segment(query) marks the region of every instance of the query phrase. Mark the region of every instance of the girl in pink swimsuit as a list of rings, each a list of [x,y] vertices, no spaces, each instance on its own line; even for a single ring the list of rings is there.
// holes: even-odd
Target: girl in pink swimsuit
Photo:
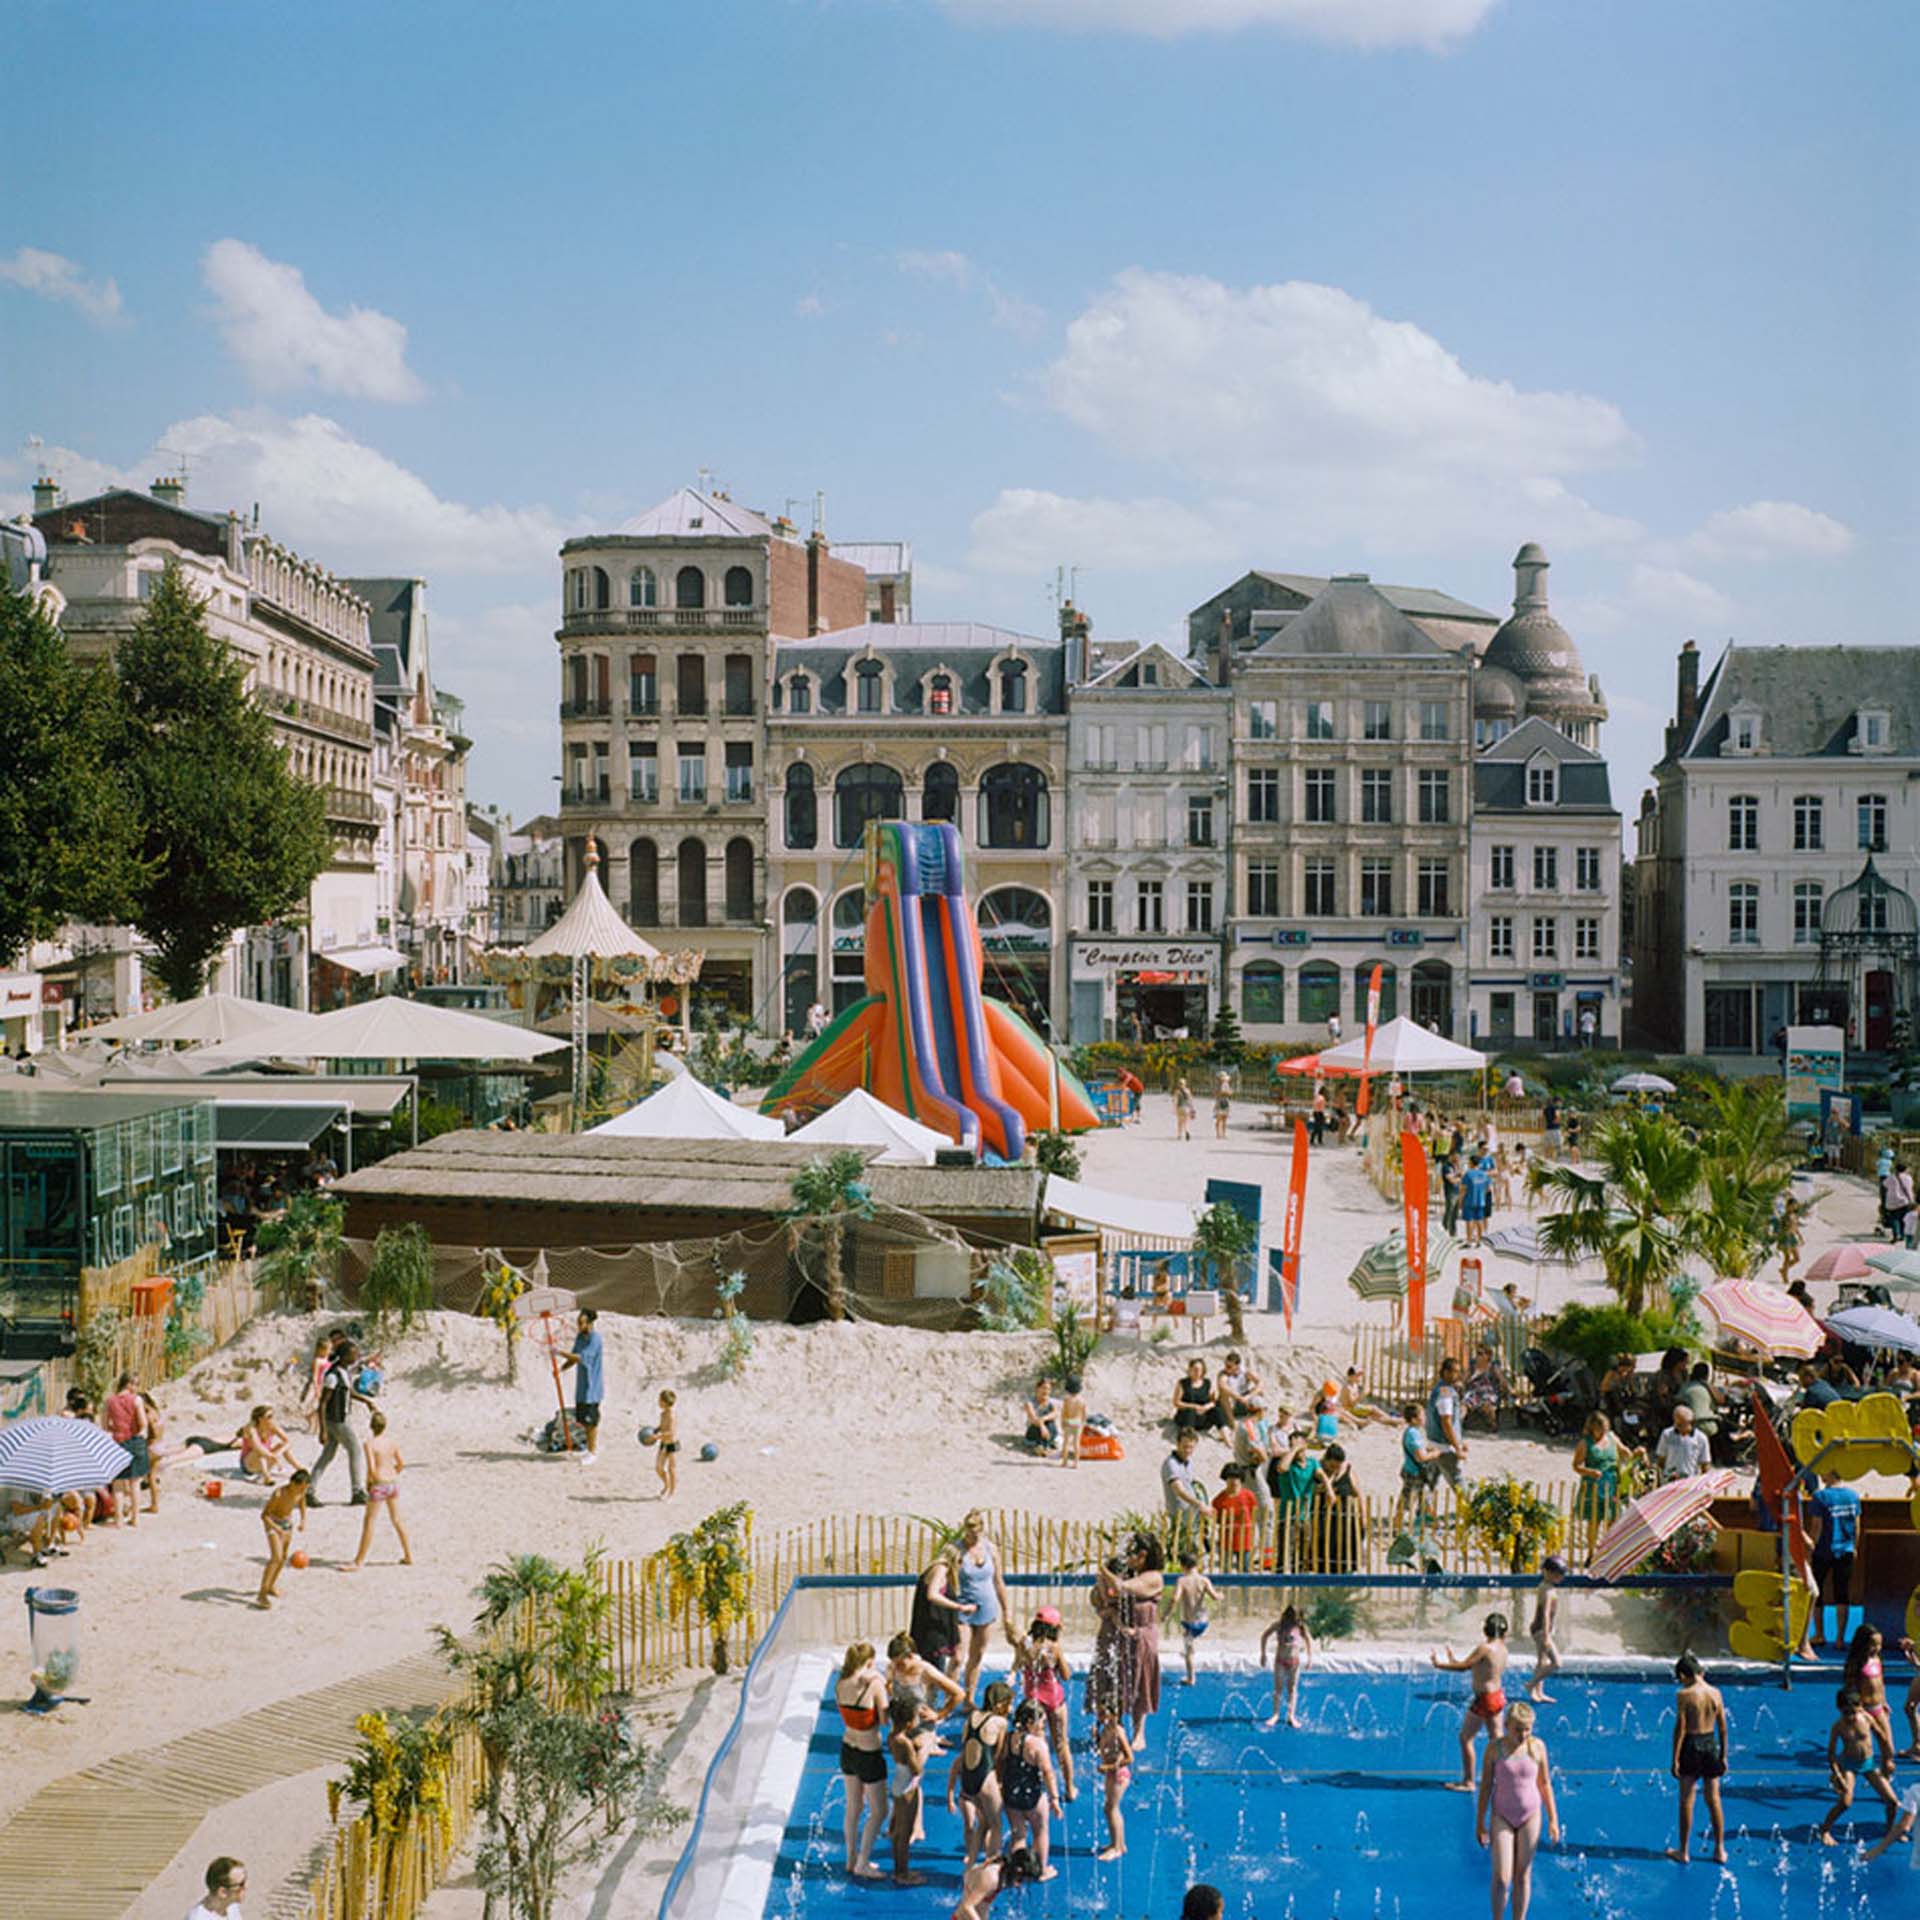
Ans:
[[[1072,1676],[1071,1666],[1059,1643],[1062,1616],[1051,1606],[1038,1609],[1027,1635],[1017,1649],[1017,1666],[1024,1699],[1039,1707],[1045,1715],[1049,1736],[1059,1768],[1063,1800],[1072,1801],[1075,1797],[1073,1759],[1069,1736],[1067,1684]]]
[[[1878,1629],[1864,1622],[1853,1635],[1845,1662],[1843,1685],[1852,1687],[1858,1694],[1863,1708],[1888,1734],[1889,1744],[1893,1744],[1893,1723],[1885,1686],[1882,1656],[1884,1639]]]
[[[1546,1746],[1533,1735],[1534,1713],[1531,1704],[1521,1700],[1507,1707],[1504,1731],[1489,1742],[1482,1760],[1476,1812],[1476,1838],[1490,1849],[1492,1868],[1492,1915],[1499,1920],[1510,1911],[1514,1920],[1524,1920],[1530,1902],[1532,1862],[1540,1839],[1543,1810],[1549,1841],[1559,1843],[1560,1831]]]

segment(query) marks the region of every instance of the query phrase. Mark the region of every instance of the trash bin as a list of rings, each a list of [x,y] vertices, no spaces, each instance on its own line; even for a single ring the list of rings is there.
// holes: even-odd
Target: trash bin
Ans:
[[[25,1710],[42,1714],[60,1703],[77,1678],[79,1670],[78,1622],[79,1596],[74,1590],[31,1586],[26,1589],[34,1693]]]

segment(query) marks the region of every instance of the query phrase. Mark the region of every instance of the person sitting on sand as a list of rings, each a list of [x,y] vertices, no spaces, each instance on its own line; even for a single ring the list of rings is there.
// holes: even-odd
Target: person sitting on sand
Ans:
[[[1509,1910],[1516,1920],[1524,1920],[1530,1906],[1532,1865],[1541,1834],[1543,1811],[1547,1838],[1557,1845],[1561,1834],[1546,1745],[1534,1734],[1534,1708],[1523,1700],[1509,1708],[1505,1730],[1488,1744],[1483,1757],[1476,1811],[1476,1839],[1491,1851],[1492,1920],[1502,1920]]]
[[[1871,1713],[1855,1687],[1844,1686],[1836,1692],[1838,1715],[1830,1730],[1826,1758],[1835,1801],[1817,1831],[1820,1844],[1833,1846],[1833,1827],[1852,1806],[1856,1779],[1864,1777],[1887,1807],[1889,1831],[1901,1812],[1892,1784],[1894,1753],[1886,1725]]]
[[[279,1576],[291,1554],[295,1516],[301,1533],[305,1531],[309,1481],[307,1469],[295,1469],[288,1482],[270,1494],[261,1511],[261,1518],[267,1541],[268,1557],[254,1605],[261,1610],[271,1609]]]
[[[1246,1362],[1238,1350],[1229,1350],[1215,1379],[1216,1401],[1228,1421],[1237,1417],[1241,1410],[1258,1398],[1260,1382],[1250,1363]]]
[[[275,1467],[291,1471],[296,1465],[287,1436],[274,1419],[270,1406],[262,1405],[255,1406],[234,1441],[240,1452],[242,1474],[256,1478],[269,1487],[275,1485]]]
[[[341,1570],[355,1573],[363,1567],[372,1542],[377,1517],[384,1506],[401,1549],[401,1564],[413,1565],[410,1545],[398,1504],[400,1477],[405,1465],[398,1443],[389,1436],[385,1413],[377,1410],[372,1415],[367,1450],[368,1496],[359,1543],[354,1559]]]
[[[1186,1371],[1174,1390],[1170,1417],[1177,1432],[1202,1432],[1223,1430],[1228,1422],[1221,1411],[1215,1391],[1209,1380],[1205,1360],[1196,1356],[1188,1362]]]
[[[1720,1783],[1727,1770],[1729,1746],[1727,1713],[1721,1693],[1706,1681],[1699,1661],[1689,1652],[1677,1660],[1674,1671],[1678,1685],[1670,1770],[1679,1783],[1679,1845],[1666,1851],[1668,1857],[1685,1865],[1689,1859],[1696,1788],[1703,1787],[1713,1836],[1715,1863],[1726,1864],[1725,1822]]]
[[[1052,1453],[1059,1444],[1060,1424],[1059,1406],[1053,1395],[1051,1379],[1043,1376],[1037,1380],[1034,1391],[1025,1404],[1025,1426],[1024,1443],[1029,1450],[1040,1453]]]
[[[1365,1397],[1366,1391],[1362,1369],[1358,1365],[1348,1367],[1340,1392],[1340,1412],[1356,1427],[1372,1423],[1392,1424],[1392,1416],[1385,1411],[1370,1404]]]
[[[1483,1623],[1483,1642],[1462,1659],[1454,1656],[1449,1645],[1442,1654],[1430,1653],[1430,1662],[1439,1671],[1465,1672],[1471,1675],[1473,1694],[1458,1732],[1463,1777],[1446,1784],[1450,1790],[1472,1793],[1476,1790],[1475,1741],[1483,1730],[1491,1737],[1500,1733],[1507,1704],[1502,1684],[1508,1660],[1507,1635],[1510,1626],[1504,1613],[1490,1613]]]

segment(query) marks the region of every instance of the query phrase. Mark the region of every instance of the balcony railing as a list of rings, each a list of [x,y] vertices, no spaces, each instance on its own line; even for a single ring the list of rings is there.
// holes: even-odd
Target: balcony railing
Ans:
[[[727,717],[752,717],[755,711],[755,704],[751,695],[740,696],[731,694],[726,697],[722,713]]]
[[[564,700],[560,703],[559,716],[563,721],[572,719],[609,717],[613,710],[613,703],[609,697],[592,697],[594,698]]]
[[[627,716],[632,719],[651,719],[659,717],[660,707],[657,692],[643,696],[629,695],[627,706]]]
[[[325,791],[325,809],[328,820],[370,824],[375,818],[375,807],[371,796],[351,789],[329,786]]]
[[[607,804],[610,798],[610,777],[563,787],[562,806],[590,806]]]
[[[658,782],[630,789],[630,803],[637,805],[656,805],[659,800]]]
[[[754,796],[752,769],[730,769],[726,772],[725,799],[730,804],[752,803]]]
[[[650,631],[761,630],[766,624],[765,606],[709,608],[642,608],[624,607],[572,610],[563,614],[563,633],[580,633],[610,631]]]
[[[677,700],[675,709],[676,717],[693,718],[705,718],[709,710],[708,702],[703,695],[696,700],[683,697]]]
[[[373,732],[372,723],[280,690],[268,688],[259,692],[261,705],[269,711],[342,736],[358,740],[370,740]]]

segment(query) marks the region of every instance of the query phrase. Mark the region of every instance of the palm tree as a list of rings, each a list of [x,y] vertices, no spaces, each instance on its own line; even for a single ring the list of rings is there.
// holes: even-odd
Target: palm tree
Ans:
[[[1258,1233],[1255,1224],[1226,1201],[1219,1201],[1199,1217],[1195,1224],[1194,1247],[1218,1288],[1228,1320],[1230,1337],[1237,1344],[1244,1345],[1246,1338],[1238,1276],[1241,1260],[1253,1250]]]
[[[822,1287],[831,1319],[846,1319],[844,1260],[846,1216],[850,1213],[871,1218],[873,1208],[864,1180],[865,1156],[845,1147],[802,1167],[792,1179],[790,1217],[796,1224],[796,1243],[817,1237],[821,1251]]]
[[[1690,1256],[1705,1253],[1710,1219],[1701,1202],[1707,1157],[1673,1122],[1637,1111],[1619,1114],[1601,1123],[1589,1137],[1588,1152],[1602,1171],[1592,1178],[1570,1165],[1533,1162],[1529,1177],[1530,1190],[1559,1204],[1539,1222],[1539,1240],[1550,1253],[1569,1261],[1597,1255],[1619,1303],[1634,1315],[1667,1303],[1667,1288]]]
[[[1703,1250],[1719,1274],[1752,1276],[1781,1243],[1784,1223],[1783,1206],[1800,1149],[1786,1117],[1783,1085],[1776,1079],[1756,1077],[1711,1083],[1704,1089],[1705,1111],[1700,1141],[1704,1156],[1707,1224]]]

